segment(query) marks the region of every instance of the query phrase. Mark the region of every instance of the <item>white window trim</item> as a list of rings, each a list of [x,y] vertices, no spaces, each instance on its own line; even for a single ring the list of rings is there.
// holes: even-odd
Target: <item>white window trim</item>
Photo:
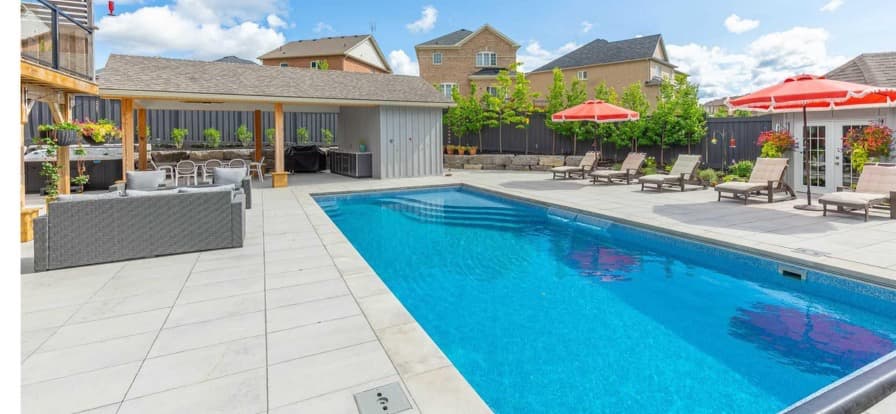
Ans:
[[[458,83],[444,82],[440,84],[441,91],[443,95],[447,97],[451,97],[451,93],[454,87],[458,87]],[[446,86],[448,87],[446,90]]]
[[[497,87],[491,86],[486,86],[486,93],[491,95],[497,97],[498,92]]]
[[[432,57],[432,61],[433,65],[441,65],[443,60],[443,56],[442,52],[433,52]],[[438,62],[436,62],[436,56],[438,56]]]
[[[584,81],[588,79],[587,75],[587,71],[577,71],[576,76],[578,80],[582,80]]]
[[[317,69],[320,62],[319,60],[315,60],[311,61],[309,66],[310,66],[311,69]]]
[[[475,67],[497,67],[497,53],[490,51],[481,51],[477,53],[475,59]],[[489,55],[495,59],[487,59],[490,61],[486,64],[480,64],[480,57],[485,55]]]

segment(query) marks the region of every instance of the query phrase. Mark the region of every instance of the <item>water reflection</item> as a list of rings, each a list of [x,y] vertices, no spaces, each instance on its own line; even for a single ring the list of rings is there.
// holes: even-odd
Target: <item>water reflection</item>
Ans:
[[[738,308],[737,314],[730,319],[729,334],[734,337],[754,344],[760,349],[772,355],[783,359],[782,362],[808,373],[841,377],[848,374],[893,350],[896,346],[893,341],[860,326],[827,315],[812,312],[808,306],[803,310],[784,306],[756,303],[750,309]]]
[[[639,264],[638,257],[627,254],[620,250],[608,247],[595,245],[577,247],[571,250],[565,259],[575,268],[579,269],[582,276],[589,277],[598,282],[609,282],[630,281],[631,279],[628,275],[631,269]]]

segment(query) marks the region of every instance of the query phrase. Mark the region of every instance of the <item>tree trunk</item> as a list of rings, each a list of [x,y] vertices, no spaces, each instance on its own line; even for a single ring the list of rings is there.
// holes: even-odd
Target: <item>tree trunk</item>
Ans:
[[[503,154],[502,135],[502,129],[503,131],[502,123],[499,123],[499,153]]]
[[[479,151],[484,151],[484,149],[482,145],[482,130],[480,129],[478,133],[479,139]]]

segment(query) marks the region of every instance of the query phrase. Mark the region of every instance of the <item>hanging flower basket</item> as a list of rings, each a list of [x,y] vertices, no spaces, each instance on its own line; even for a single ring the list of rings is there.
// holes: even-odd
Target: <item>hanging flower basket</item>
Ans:
[[[70,146],[77,145],[80,141],[80,134],[78,130],[57,129],[55,132],[55,140],[58,146]]]

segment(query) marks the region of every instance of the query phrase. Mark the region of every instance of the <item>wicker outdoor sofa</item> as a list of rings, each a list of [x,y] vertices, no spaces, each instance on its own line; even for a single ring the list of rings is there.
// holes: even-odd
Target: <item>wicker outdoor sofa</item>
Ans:
[[[115,192],[77,196],[48,204],[47,214],[34,219],[34,270],[38,271],[206,250],[241,247],[245,236],[245,194],[232,186],[168,189],[150,191],[129,191],[125,197]]]

